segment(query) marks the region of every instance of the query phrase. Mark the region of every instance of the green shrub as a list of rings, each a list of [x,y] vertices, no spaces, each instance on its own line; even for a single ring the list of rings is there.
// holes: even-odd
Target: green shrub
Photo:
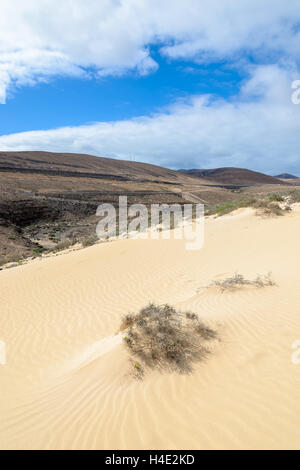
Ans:
[[[37,246],[37,247],[33,249],[33,255],[35,256],[39,256],[46,250],[41,246]]]
[[[284,201],[284,197],[278,194],[272,194],[271,196],[270,194],[268,198],[270,202],[282,202]]]

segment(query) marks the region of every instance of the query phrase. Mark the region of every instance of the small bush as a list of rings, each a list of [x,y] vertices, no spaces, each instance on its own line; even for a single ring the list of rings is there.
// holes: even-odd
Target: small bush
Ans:
[[[270,202],[284,202],[284,197],[278,194],[272,194],[271,196],[270,194],[268,198]]]
[[[69,248],[75,244],[76,242],[77,244],[77,240],[73,239],[75,240],[66,240],[59,243],[56,246],[52,251],[54,253],[65,250]]]
[[[266,200],[259,200],[261,201],[257,201],[254,207],[258,209],[258,214],[260,215],[273,216],[280,216],[284,215],[284,210],[280,207],[278,203],[274,202],[270,202]]]
[[[133,364],[136,377],[142,378],[146,369],[172,370],[184,373],[191,372],[193,364],[204,359],[207,355],[209,351],[205,345],[206,342],[216,338],[216,332],[203,323],[196,314],[189,312],[179,312],[169,305],[159,306],[154,304],[150,304],[141,310],[138,314],[132,314],[124,316],[120,329],[122,331],[127,330],[124,338],[124,343],[134,358]]]
[[[270,286],[274,286],[275,284],[271,277],[271,272],[264,276],[259,275],[253,280],[246,279],[244,276],[236,272],[234,275],[223,280],[219,281],[214,281],[211,286],[219,287],[222,292],[229,290],[231,291],[245,286],[251,286],[259,288]]]
[[[42,254],[45,250],[42,246],[37,246],[37,247],[33,249],[33,255],[36,256],[41,256]]]
[[[91,238],[84,239],[82,242],[82,246],[84,247],[88,247],[94,245],[98,240],[98,238],[96,237],[89,237]]]

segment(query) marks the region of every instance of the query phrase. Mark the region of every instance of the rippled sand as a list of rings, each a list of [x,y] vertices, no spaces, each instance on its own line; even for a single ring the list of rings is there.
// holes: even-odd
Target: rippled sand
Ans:
[[[7,344],[7,366],[0,366],[0,448],[5,449],[165,449],[300,448],[300,366],[292,363],[292,343],[300,337],[299,241],[300,227],[300,211],[296,209],[285,217],[266,219],[257,218],[251,210],[243,210],[233,215],[206,221],[204,249],[197,251],[185,251],[185,241],[165,240],[126,240],[103,244],[55,257],[34,261],[26,265],[0,272],[0,339]],[[127,353],[117,332],[122,314],[141,308],[150,301],[172,304],[181,309],[192,309],[210,325],[218,330],[221,340],[213,345],[210,357],[196,367],[192,375],[148,373],[142,382],[131,378]],[[261,289],[247,288],[228,293],[205,287],[212,281],[230,276],[237,271],[249,278],[271,271],[278,286]]]

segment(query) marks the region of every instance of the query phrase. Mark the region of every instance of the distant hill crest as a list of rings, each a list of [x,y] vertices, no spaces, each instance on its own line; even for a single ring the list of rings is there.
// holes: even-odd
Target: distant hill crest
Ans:
[[[205,169],[178,170],[186,174],[197,177],[206,179],[221,184],[245,185],[274,184],[288,184],[283,182],[277,178],[266,174],[246,169],[233,167],[221,167],[223,168]]]
[[[282,173],[280,174],[275,176],[275,178],[284,179],[298,179],[298,177],[289,173]]]

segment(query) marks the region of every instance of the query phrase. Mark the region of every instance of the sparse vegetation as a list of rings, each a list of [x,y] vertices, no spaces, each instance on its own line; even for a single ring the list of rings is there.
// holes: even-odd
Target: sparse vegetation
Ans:
[[[33,249],[33,255],[36,256],[42,256],[40,255],[44,252],[44,248],[41,246],[37,246],[37,247]]]
[[[284,201],[284,197],[282,195],[278,194],[270,194],[268,198],[270,202],[282,202]]]
[[[88,247],[94,245],[96,242],[97,244],[98,239],[95,235],[94,237],[90,237],[83,240],[82,242],[82,246],[84,247]]]
[[[222,292],[235,290],[246,286],[250,286],[260,288],[271,286],[275,286],[276,285],[272,278],[271,273],[269,273],[266,275],[259,275],[253,280],[246,279],[244,276],[236,272],[234,275],[225,279],[221,280],[214,281],[210,286],[216,287],[220,288]]]
[[[206,215],[214,215],[221,216],[229,213],[240,208],[251,207],[257,210],[257,215],[274,216],[279,216],[284,215],[285,212],[291,210],[290,206],[288,204],[285,208],[281,207],[279,203],[285,202],[285,197],[275,194],[269,196],[266,198],[254,198],[243,199],[235,201],[230,201],[215,207],[206,212]]]
[[[243,199],[235,201],[232,201],[226,202],[209,210],[206,214],[207,215],[212,215],[216,214],[217,216],[221,216],[229,213],[240,208],[251,207],[255,204],[256,200],[255,198],[246,198],[248,199]]]
[[[282,209],[278,203],[265,200],[258,200],[253,207],[257,208],[257,214],[259,215],[272,216],[280,216],[284,215],[284,210]]]
[[[289,198],[292,204],[293,203],[299,203],[300,201],[300,191],[298,190],[296,190],[294,191],[289,194]]]
[[[1,156],[2,163],[11,167],[12,172],[0,172],[1,179],[0,254],[0,265],[4,265],[18,254],[26,258],[38,255],[40,250],[33,253],[37,243],[41,245],[46,253],[66,249],[65,240],[70,239],[72,245],[74,238],[85,247],[93,243],[89,239],[100,219],[95,215],[98,204],[107,203],[113,204],[118,214],[119,196],[127,195],[129,204],[144,204],[149,208],[151,204],[180,204],[201,202],[205,203],[205,215],[224,215],[242,207],[253,207],[259,216],[276,216],[288,214],[293,203],[300,202],[300,180],[295,180],[291,185],[262,174],[242,169],[225,168],[210,170],[201,170],[202,177],[194,170],[188,174],[156,167],[132,163],[132,179],[128,173],[128,162],[105,160],[83,155],[73,160],[69,155],[61,154],[59,160],[50,153],[35,153],[29,154],[4,152]],[[158,231],[165,231],[160,213]],[[103,233],[103,240],[109,239],[112,234]],[[176,225],[171,217],[171,229]],[[42,171],[45,176],[36,177]],[[86,174],[84,168],[91,168]],[[208,185],[206,180],[211,180],[212,184]],[[117,236],[120,229],[117,225]],[[196,209],[193,215],[195,220]]]
[[[75,240],[66,240],[57,244],[55,248],[52,251],[53,253],[68,249],[76,243],[77,243],[77,240],[73,239]]]
[[[161,306],[150,303],[147,307],[143,308],[136,314],[131,314],[124,316],[120,329],[120,331],[125,331],[124,342],[133,358],[132,364],[135,376],[141,379],[145,373],[146,369],[158,369],[162,371],[177,371],[181,373],[187,373],[192,371],[193,364],[206,358],[209,352],[205,343],[217,337],[216,332],[201,321],[195,313],[176,311],[171,305],[165,305]]]

